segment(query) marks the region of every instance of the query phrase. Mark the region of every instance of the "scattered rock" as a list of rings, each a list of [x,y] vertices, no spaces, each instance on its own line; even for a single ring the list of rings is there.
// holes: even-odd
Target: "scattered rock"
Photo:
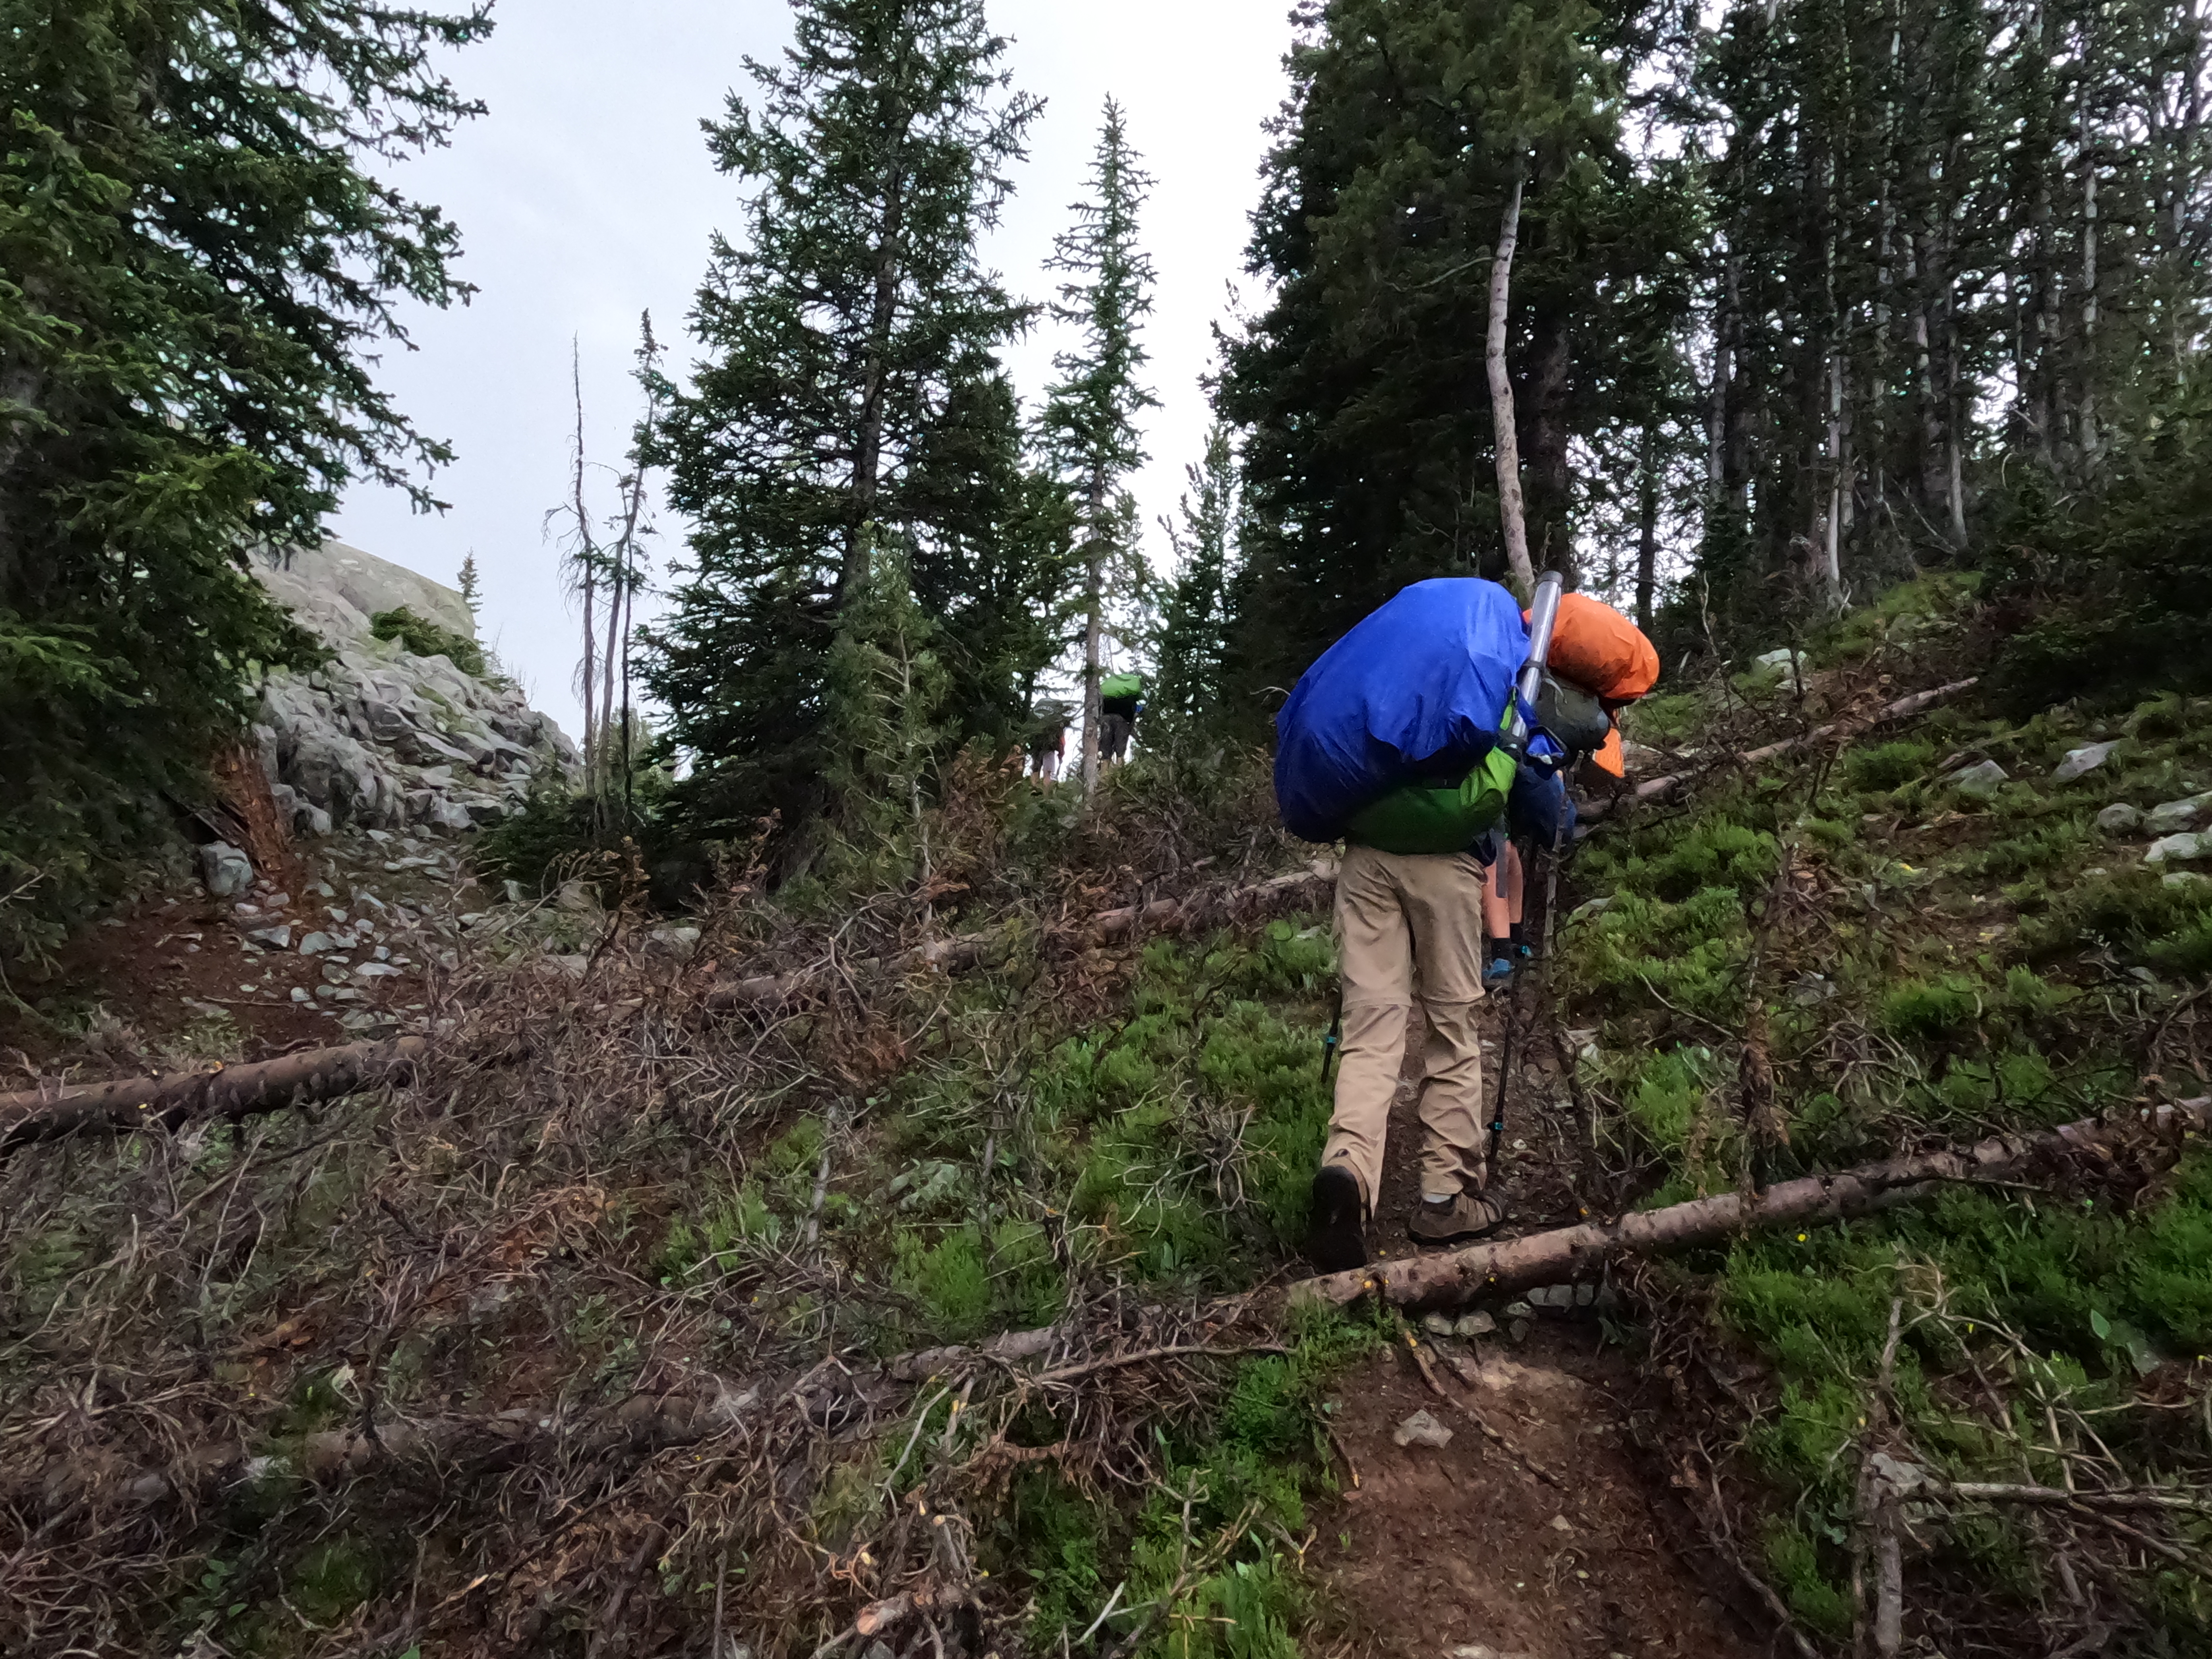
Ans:
[[[1790,993],[1790,1000],[1796,1006],[1802,1007],[1814,1006],[1831,1000],[1837,993],[1837,987],[1824,975],[1809,971],[1799,976],[1793,985]]]
[[[281,951],[289,950],[292,939],[292,927],[289,923],[253,930],[245,936],[249,941],[270,950]]]
[[[2201,872],[2191,871],[2179,871],[2166,874],[2163,878],[2163,884],[2170,888],[2185,888],[2212,884],[2212,878]]]
[[[1426,1410],[1417,1412],[1402,1421],[1393,1432],[1393,1442],[1401,1448],[1416,1445],[1441,1449],[1449,1444],[1453,1437],[1453,1431],[1436,1420]]]
[[[1761,672],[1775,676],[1784,684],[1802,692],[1804,688],[1804,663],[1802,654],[1792,647],[1782,647],[1762,654],[1753,659],[1753,667]]]
[[[1478,1311],[1461,1317],[1454,1325],[1454,1334],[1463,1338],[1475,1338],[1493,1334],[1497,1329],[1496,1320],[1488,1312]]]
[[[2161,804],[2153,808],[2148,815],[2146,827],[2154,836],[2169,836],[2194,827],[2206,816],[2208,808],[2212,808],[2212,794],[2201,794],[2189,798]]]
[[[1985,760],[1976,765],[1964,769],[1951,776],[1948,782],[1959,793],[1971,799],[1987,800],[1993,798],[2000,788],[2009,781],[2009,775],[2001,764],[1993,760]]]
[[[1508,1334],[1511,1341],[1516,1345],[1525,1342],[1533,1329],[1533,1320],[1527,1318],[1520,1318],[1513,1321],[1509,1328]]]
[[[2169,836],[2154,843],[2145,854],[2145,863],[2154,865],[2191,860],[2212,855],[2212,834],[2177,834]]]
[[[654,929],[647,935],[647,948],[651,954],[681,961],[689,961],[696,956],[702,937],[701,930],[696,927],[675,926]]]
[[[339,942],[328,933],[318,931],[310,933],[301,940],[298,947],[301,953],[308,956],[325,954],[341,949]]]
[[[1449,1336],[1455,1334],[1455,1322],[1451,1316],[1440,1313],[1431,1313],[1423,1319],[1424,1328],[1437,1336]]]
[[[313,1000],[313,995],[304,988],[294,987],[289,994],[291,1001],[296,1004],[307,1004]]]
[[[1564,1515],[1555,1515],[1548,1523],[1551,1529],[1564,1534],[1571,1534],[1574,1530],[1573,1526]]]
[[[214,897],[232,897],[245,892],[254,884],[254,871],[250,857],[241,850],[221,841],[203,845],[198,850],[201,877],[207,891]]]
[[[2096,744],[2075,749],[2068,753],[2053,774],[2055,781],[2062,784],[2072,781],[2103,766],[2119,746],[2118,740]]]
[[[2117,803],[2104,809],[2097,817],[2098,828],[2115,836],[2134,834],[2144,827],[2145,816],[2138,808],[2125,803]]]
[[[357,980],[370,981],[396,977],[402,974],[404,970],[386,962],[375,961],[361,963],[351,969],[352,977]]]
[[[1517,1300],[1506,1306],[1503,1312],[1504,1317],[1509,1321],[1533,1317],[1533,1308],[1528,1300]]]

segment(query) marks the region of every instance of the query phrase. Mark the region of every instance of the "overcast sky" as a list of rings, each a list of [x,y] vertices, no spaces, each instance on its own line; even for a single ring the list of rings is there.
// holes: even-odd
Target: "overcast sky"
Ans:
[[[580,624],[562,597],[542,520],[568,490],[570,339],[580,341],[589,449],[599,461],[618,462],[635,411],[629,373],[641,313],[649,308],[678,367],[691,361],[685,322],[714,229],[738,230],[732,185],[710,166],[697,124],[745,82],[741,58],[780,54],[790,35],[783,0],[501,0],[495,37],[453,59],[456,82],[490,107],[449,149],[406,165],[403,185],[449,211],[466,239],[462,274],[482,290],[468,309],[410,317],[416,352],[387,356],[380,376],[424,432],[452,441],[459,458],[434,483],[449,512],[418,518],[398,494],[363,488],[348,498],[333,528],[340,538],[450,584],[472,550],[483,580],[483,633],[542,707],[574,732],[581,726],[573,686]],[[1200,381],[1213,363],[1212,330],[1237,281],[1267,119],[1282,103],[1289,0],[1119,0],[1110,6],[1058,0],[988,0],[1019,88],[1046,99],[1005,223],[986,252],[1016,293],[1041,301],[1051,293],[1042,264],[1082,188],[1104,96],[1118,97],[1158,186],[1143,228],[1161,276],[1149,328],[1150,380],[1164,404],[1146,422],[1152,464],[1136,484],[1152,553],[1164,552],[1154,520],[1174,508],[1210,418]],[[1060,342],[1048,325],[1008,355],[1025,398],[1038,396]],[[679,551],[682,525],[664,516],[661,556]]]

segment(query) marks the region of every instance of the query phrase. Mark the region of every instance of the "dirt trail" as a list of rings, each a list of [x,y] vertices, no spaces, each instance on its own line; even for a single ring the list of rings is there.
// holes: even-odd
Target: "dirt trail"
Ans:
[[[1314,1518],[1318,1537],[1309,1563],[1330,1586],[1352,1652],[1401,1659],[1448,1659],[1459,1648],[1535,1659],[1748,1659],[1768,1647],[1700,1583],[1698,1561],[1684,1553],[1680,1506],[1648,1486],[1632,1440],[1635,1379],[1621,1351],[1604,1346],[1601,1324],[1587,1316],[1534,1319],[1516,1343],[1503,1317],[1497,1334],[1471,1340],[1423,1336],[1449,1400],[1437,1398],[1402,1346],[1344,1382],[1332,1421],[1340,1448],[1357,1470],[1359,1484]],[[1516,1082],[1498,1183],[1519,1233],[1573,1218],[1573,1123],[1547,1069],[1533,1065]],[[1411,1249],[1404,1222],[1418,1196],[1418,1014],[1405,1078],[1394,1104],[1383,1188],[1370,1248],[1395,1255]],[[1423,1410],[1453,1433],[1444,1448],[1395,1444],[1394,1431]],[[1501,999],[1490,1012],[1486,1084],[1493,1089],[1505,1007]],[[1461,1401],[1505,1442],[1490,1441]]]

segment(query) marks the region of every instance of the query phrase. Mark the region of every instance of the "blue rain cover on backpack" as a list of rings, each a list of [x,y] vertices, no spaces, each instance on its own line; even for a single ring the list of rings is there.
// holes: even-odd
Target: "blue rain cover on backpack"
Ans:
[[[1315,842],[1338,840],[1351,817],[1394,789],[1417,781],[1457,781],[1494,746],[1497,727],[1528,647],[1520,605],[1506,588],[1486,580],[1435,579],[1408,586],[1351,630],[1309,669],[1277,717],[1276,793],[1285,823],[1294,834]]]

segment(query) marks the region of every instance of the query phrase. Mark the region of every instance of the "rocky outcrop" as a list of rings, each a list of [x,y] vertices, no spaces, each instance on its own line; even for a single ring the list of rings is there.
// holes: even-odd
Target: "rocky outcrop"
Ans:
[[[412,826],[459,832],[496,823],[523,799],[541,771],[572,769],[579,762],[575,748],[550,718],[530,708],[520,690],[504,678],[471,677],[444,656],[416,657],[398,641],[374,639],[370,620],[376,612],[404,607],[452,631],[474,638],[474,620],[459,595],[416,574],[340,544],[294,551],[288,563],[256,566],[266,586],[336,653],[324,667],[310,673],[274,671],[264,683],[254,734],[278,805],[302,833],[326,834],[339,824],[390,830]]]

